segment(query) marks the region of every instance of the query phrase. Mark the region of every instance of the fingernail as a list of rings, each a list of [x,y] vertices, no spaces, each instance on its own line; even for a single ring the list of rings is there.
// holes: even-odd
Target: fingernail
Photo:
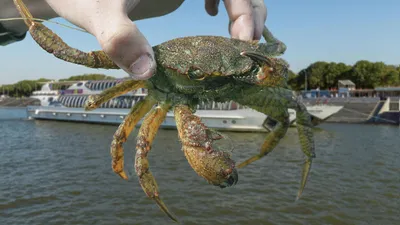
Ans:
[[[134,63],[132,63],[129,69],[131,72],[133,76],[132,78],[135,79],[141,79],[141,80],[150,78],[153,74],[152,68],[153,66],[154,61],[152,55],[149,54],[149,53],[141,55]]]

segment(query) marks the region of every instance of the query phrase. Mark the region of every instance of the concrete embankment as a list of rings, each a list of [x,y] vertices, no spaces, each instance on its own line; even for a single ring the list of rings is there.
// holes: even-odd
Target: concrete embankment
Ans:
[[[304,99],[304,102],[312,105],[320,103],[326,102],[326,104],[331,105],[344,106],[339,112],[335,114],[324,122],[331,123],[378,123],[391,124],[398,125],[399,122],[397,118],[396,120],[384,118],[384,115],[377,115],[386,101],[382,101],[378,98],[365,98],[361,97],[357,98],[348,98],[342,98],[316,99]]]
[[[38,99],[30,98],[0,98],[0,107],[25,107],[29,105],[40,105],[40,101]]]

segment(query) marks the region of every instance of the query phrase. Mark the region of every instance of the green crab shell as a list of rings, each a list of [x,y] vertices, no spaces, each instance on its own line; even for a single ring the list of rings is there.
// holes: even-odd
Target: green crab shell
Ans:
[[[248,57],[239,54],[244,51],[259,51],[259,45],[254,43],[228,38],[216,36],[193,36],[191,37],[177,38],[163,43],[154,47],[154,51],[156,56],[157,65],[166,68],[175,70],[182,74],[188,74],[188,72],[200,75],[215,75],[226,76],[242,74],[248,72],[255,63]]]

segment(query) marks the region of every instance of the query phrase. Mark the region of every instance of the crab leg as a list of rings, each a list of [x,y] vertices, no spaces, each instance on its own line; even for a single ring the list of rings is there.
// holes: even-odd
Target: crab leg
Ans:
[[[239,103],[250,107],[269,116],[278,121],[277,125],[268,133],[262,146],[260,150],[260,153],[252,157],[241,163],[236,167],[242,168],[255,161],[260,159],[265,156],[273,150],[285,135],[290,125],[289,114],[287,109],[287,105],[291,100],[292,95],[290,90],[282,88],[270,88],[266,87],[261,89],[254,88],[248,89],[244,89],[240,92],[235,94],[237,95],[232,97]]]
[[[127,80],[125,81],[105,90],[101,93],[98,95],[90,95],[85,103],[85,110],[90,111],[88,110],[93,110],[95,109],[105,102],[113,98],[134,90],[145,87],[146,82],[145,81],[133,80]]]
[[[284,54],[287,48],[285,44],[281,41],[279,40],[275,37],[273,35],[265,25],[264,24],[264,28],[262,34],[263,37],[267,43],[268,44],[264,45],[267,50],[264,51],[268,52],[269,56],[278,56]],[[232,21],[229,21],[228,29],[230,33],[231,25]]]
[[[313,126],[310,115],[305,107],[298,99],[297,103],[297,107],[295,107],[296,113],[296,125],[301,146],[302,151],[307,157],[303,166],[302,178],[300,186],[296,200],[300,198],[302,193],[304,189],[308,178],[312,163],[312,159],[316,157],[315,152],[315,146],[313,134]]]
[[[267,42],[266,49],[267,47],[267,51],[270,55],[271,56],[278,56],[284,54],[287,48],[285,44],[281,41],[274,37],[272,33],[270,32],[266,26],[265,25],[263,31],[262,35],[266,41]]]
[[[177,220],[168,209],[164,202],[160,199],[159,194],[158,186],[154,177],[149,169],[148,154],[150,152],[152,143],[159,128],[159,127],[164,120],[168,111],[170,107],[170,104],[164,103],[152,109],[148,115],[145,118],[139,132],[137,139],[135,161],[135,167],[136,173],[139,179],[140,184],[142,188],[148,197],[156,201],[156,202],[163,212],[164,212],[173,220],[177,222]]]
[[[152,106],[157,102],[150,97],[146,97],[145,99],[137,103],[136,103],[122,123],[120,125],[114,135],[110,151],[112,159],[112,168],[114,172],[127,181],[128,178],[124,170],[124,154],[123,145],[126,141],[134,127],[145,114],[150,111]]]
[[[267,135],[264,142],[261,147],[260,153],[252,157],[241,163],[236,167],[242,168],[255,161],[260,159],[265,156],[269,153],[277,146],[280,141],[285,135],[289,127],[290,123],[288,111],[284,108],[282,108],[271,106],[270,106],[260,109],[260,111],[273,118],[279,122]]]
[[[29,31],[33,39],[45,50],[49,53],[51,53],[58,58],[71,63],[78,64],[93,68],[116,69],[120,69],[110,58],[105,52],[101,51],[94,51],[87,53],[81,51],[77,49],[73,48],[69,46],[57,35],[41,23],[34,22],[33,18],[31,14],[25,4],[20,0],[13,0],[21,16],[25,18],[24,20],[25,24],[29,27]]]

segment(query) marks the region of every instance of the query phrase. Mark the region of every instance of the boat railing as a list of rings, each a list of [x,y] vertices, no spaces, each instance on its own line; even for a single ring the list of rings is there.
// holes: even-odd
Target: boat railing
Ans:
[[[235,110],[247,108],[233,101],[225,102],[222,103],[218,102],[211,101],[209,102],[204,102],[204,101],[199,104],[198,103],[197,109],[200,110]]]

